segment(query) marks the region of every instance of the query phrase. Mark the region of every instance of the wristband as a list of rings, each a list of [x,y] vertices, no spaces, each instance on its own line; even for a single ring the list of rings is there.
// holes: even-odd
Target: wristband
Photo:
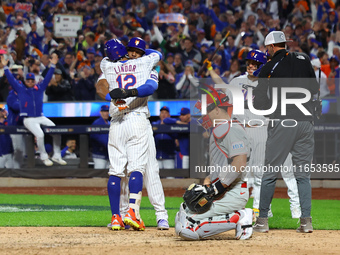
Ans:
[[[218,181],[212,184],[213,188],[214,188],[215,194],[216,195],[223,193],[226,189],[223,185],[219,179]]]
[[[138,96],[138,90],[134,88],[135,89],[129,89],[128,88],[127,93],[129,97]]]
[[[111,98],[110,93],[107,93],[105,97],[106,102],[107,101],[111,101]]]

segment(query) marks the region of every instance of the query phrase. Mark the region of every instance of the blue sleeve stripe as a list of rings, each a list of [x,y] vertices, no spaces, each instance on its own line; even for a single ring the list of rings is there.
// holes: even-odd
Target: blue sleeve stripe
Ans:
[[[151,79],[148,79],[145,84],[137,88],[138,93],[138,97],[145,97],[153,94],[156,89],[158,88],[158,84],[155,80]]]

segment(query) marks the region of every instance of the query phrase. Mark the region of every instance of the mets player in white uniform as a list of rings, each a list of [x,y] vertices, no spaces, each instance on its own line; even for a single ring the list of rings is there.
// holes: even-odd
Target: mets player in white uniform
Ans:
[[[186,240],[200,240],[230,230],[235,229],[235,239],[249,239],[252,235],[252,219],[253,211],[249,208],[244,209],[249,197],[249,193],[246,180],[244,174],[240,171],[247,166],[247,161],[250,155],[250,147],[247,135],[242,125],[230,125],[229,121],[222,124],[216,125],[211,133],[209,142],[210,170],[210,175],[205,178],[203,185],[190,185],[183,197],[185,202],[181,204],[180,209],[175,218],[175,233]],[[214,99],[218,103],[213,103],[213,98],[207,95],[207,113],[211,122],[218,119],[231,120],[227,110],[233,106],[228,103],[228,97],[224,94],[220,94]],[[201,106],[195,106],[201,111]]]
[[[265,148],[267,137],[267,131],[268,119],[265,117],[260,115],[256,115],[252,113],[246,108],[243,115],[233,115],[232,117],[237,119],[245,126],[250,142],[252,151],[249,163],[252,171],[248,171],[248,182],[249,186],[253,186],[252,194],[254,198],[253,201],[253,209],[257,218],[259,214],[259,206],[261,182],[263,173],[262,168],[264,164],[265,154]],[[232,79],[229,85],[226,85],[218,75],[208,66],[208,70],[214,82],[221,85],[224,84],[226,87],[231,86],[242,86],[242,91],[246,100],[249,87],[254,88],[258,85],[258,78],[253,73],[263,64],[267,63],[266,55],[262,52],[258,50],[252,50],[248,52],[246,59],[247,63],[247,73]],[[297,184],[293,172],[291,154],[289,154],[284,165],[291,171],[282,171],[281,174],[288,188],[288,194],[290,198],[290,207],[292,218],[299,218],[301,214]],[[226,93],[229,97],[232,104],[232,95],[227,88]],[[270,210],[269,212],[270,217],[273,216]]]
[[[111,166],[109,172],[108,190],[112,214],[113,214],[111,222],[112,229],[119,230],[124,228],[124,224],[129,225],[136,230],[144,230],[145,227],[139,213],[139,209],[142,195],[143,179],[147,166],[150,157],[154,158],[157,165],[157,162],[155,157],[156,153],[154,144],[152,131],[150,123],[148,119],[149,113],[147,102],[147,96],[153,93],[157,87],[158,83],[157,73],[152,72],[153,68],[161,58],[161,54],[156,51],[149,50],[146,55],[138,59],[127,60],[123,58],[127,53],[125,47],[117,40],[114,39],[107,42],[105,47],[108,58],[102,59],[101,68],[109,84],[110,93],[105,97],[112,98],[110,109],[111,123],[109,137],[108,149]],[[121,191],[120,180],[129,175],[129,209],[124,218],[124,223],[121,218],[119,205],[120,205],[119,197]],[[129,43],[129,50],[131,55],[141,55],[145,52],[140,52],[142,45],[146,43],[141,38],[132,38]],[[149,176],[146,176],[145,182],[148,183]],[[157,184],[155,186],[149,185],[152,190]],[[163,191],[161,184],[159,188]],[[164,213],[167,215],[164,207]]]

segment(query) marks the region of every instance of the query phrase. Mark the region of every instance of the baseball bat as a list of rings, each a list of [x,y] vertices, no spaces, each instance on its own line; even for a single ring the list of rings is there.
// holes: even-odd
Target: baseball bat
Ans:
[[[212,60],[214,56],[222,45],[224,45],[224,44],[226,41],[230,33],[230,31],[228,31],[224,38],[221,41],[218,46],[212,54],[208,59],[208,61],[212,61]],[[207,65],[207,63],[204,63],[202,67],[199,70],[197,74],[197,76],[200,76],[203,72],[205,69]]]

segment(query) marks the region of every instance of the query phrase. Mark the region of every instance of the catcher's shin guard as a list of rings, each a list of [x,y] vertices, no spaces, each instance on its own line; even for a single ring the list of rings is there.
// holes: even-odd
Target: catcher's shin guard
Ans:
[[[246,209],[239,210],[238,212],[240,215],[240,220],[237,222],[235,232],[235,238],[238,240],[246,240],[250,238],[251,238],[253,231],[252,223],[253,215],[253,210],[249,208],[244,208]]]
[[[180,235],[181,230],[186,228],[188,223],[187,220],[187,215],[184,208],[184,204],[183,202],[180,206],[180,208],[179,212],[177,212],[175,219],[175,231],[176,235]]]
[[[189,226],[183,229],[179,232],[179,236],[186,240],[198,240],[202,239],[222,233],[236,228],[236,223],[237,223],[239,219],[239,215],[238,214],[234,214],[229,220],[228,216],[216,216],[212,218],[207,221],[201,222],[197,222],[195,225],[197,226]]]

